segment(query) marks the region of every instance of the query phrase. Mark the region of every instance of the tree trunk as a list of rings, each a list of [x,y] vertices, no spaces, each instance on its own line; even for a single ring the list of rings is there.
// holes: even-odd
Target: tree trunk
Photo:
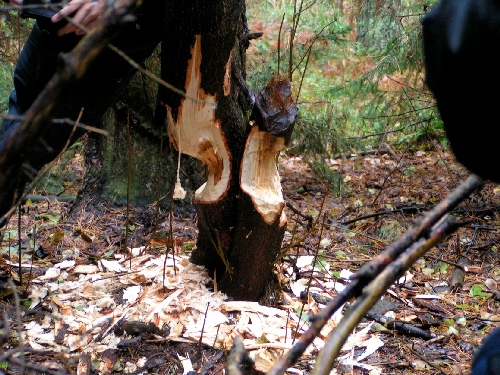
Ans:
[[[284,205],[276,164],[276,153],[283,149],[289,140],[297,114],[297,108],[291,98],[291,85],[285,80],[275,77],[255,99],[245,82],[245,54],[249,42],[244,0],[169,0],[165,6],[165,31],[162,46],[161,77],[168,84],[160,87],[156,116],[166,128],[171,144],[181,152],[201,160],[206,165],[207,181],[193,193],[193,199],[198,215],[199,236],[191,261],[206,266],[222,291],[235,299],[258,300],[271,280],[274,262],[279,252],[286,224]],[[137,202],[154,193],[155,180],[161,184],[168,179],[152,168],[164,162],[173,170],[177,157],[157,154],[158,147],[153,142],[150,151],[146,146],[160,131],[145,119],[152,118],[151,100],[142,101],[148,96],[132,96],[111,110],[105,122],[114,125],[110,131],[112,136],[106,139],[92,137],[87,152],[89,170],[85,178],[84,192],[89,191],[92,184],[102,188],[102,194],[118,199],[127,191],[125,180],[132,174],[130,194]],[[84,75],[85,65],[92,55],[87,49],[79,47],[65,59],[75,64],[63,67],[32,107],[22,128],[14,134],[0,158],[0,177],[10,175],[15,153],[35,140],[52,115],[58,100],[63,100],[68,82]],[[181,173],[182,182],[193,178],[197,168]],[[100,42],[99,33],[85,41],[89,47]],[[0,182],[8,183],[8,178],[0,178]],[[139,92],[133,87],[128,94]]]
[[[252,117],[254,126],[249,126],[248,117],[254,98],[245,83],[245,49],[248,44],[244,0],[209,1],[192,0],[187,2],[170,2],[166,14],[166,31],[162,46],[163,57],[162,78],[171,85],[185,92],[185,97],[164,87],[160,96],[165,105],[167,127],[171,141],[181,152],[198,158],[205,164],[208,172],[207,181],[194,193],[194,202],[198,215],[198,241],[191,258],[194,263],[205,265],[215,278],[221,290],[236,299],[255,300],[262,296],[266,286],[271,280],[274,261],[279,252],[285,229],[286,220],[283,210],[284,205],[275,162],[275,155],[286,143],[297,114],[295,105],[289,101],[291,96],[289,83],[279,80],[271,84],[271,92],[286,95],[260,95]],[[275,119],[287,129],[265,129]],[[281,122],[283,109],[289,118]]]
[[[81,200],[106,200],[115,204],[126,204],[128,191],[130,205],[137,207],[149,205],[159,200],[160,207],[170,209],[172,192],[174,187],[178,157],[178,152],[169,145],[168,138],[163,119],[159,125],[155,118],[157,85],[144,74],[138,73],[115,105],[104,116],[102,127],[110,133],[107,137],[95,133],[88,136],[84,144],[86,171],[84,185],[79,194]],[[183,155],[181,162],[181,173],[184,178],[188,199],[175,202],[176,211],[185,214],[195,213],[191,202],[194,190],[203,182],[204,170],[199,160]],[[158,70],[160,55],[156,54],[148,60],[147,69],[160,75]]]

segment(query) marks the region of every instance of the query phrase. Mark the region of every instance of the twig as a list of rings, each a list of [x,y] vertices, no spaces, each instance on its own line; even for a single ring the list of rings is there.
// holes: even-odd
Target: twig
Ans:
[[[280,76],[280,67],[281,49],[281,40],[282,30],[284,22],[285,14],[283,14],[278,34],[278,38],[277,55],[277,76]]]
[[[387,209],[373,213],[357,217],[353,219],[345,221],[340,223],[342,225],[348,225],[354,223],[358,221],[364,220],[375,217],[389,215],[397,213],[402,213],[406,210],[411,211],[415,210],[415,207],[404,207],[400,208],[388,210]]]
[[[156,186],[157,192],[155,208],[155,216],[154,220],[155,224],[150,236],[144,248],[144,252],[146,253],[152,241],[158,230],[159,222],[160,207],[161,191],[161,186],[160,182],[162,181],[162,158],[158,158],[158,162],[157,167],[158,171],[157,182]],[[164,139],[163,131],[164,127],[160,125],[160,139],[159,146],[158,155],[163,155],[163,137]]]
[[[126,254],[129,237],[130,228],[129,230],[130,222],[130,191],[132,168],[132,148],[130,128],[130,114],[131,113],[127,112],[127,123],[126,127],[127,133],[127,175],[126,198],[126,208],[125,231],[125,237],[122,251]],[[133,255],[130,251],[129,264],[129,268],[132,269],[132,261]]]
[[[17,224],[18,228],[17,227],[18,243],[18,272],[19,282],[22,286],[22,252],[21,247],[22,249],[21,229],[21,207],[17,205],[18,215],[18,220]]]
[[[444,215],[453,209],[463,200],[475,190],[481,188],[485,182],[476,175],[472,175],[460,185],[432,210],[418,223],[404,235],[386,248],[379,256],[370,262],[365,264],[354,276],[349,284],[324,308],[315,316],[308,330],[304,332],[291,350],[284,355],[268,373],[267,375],[281,375],[285,373],[286,369],[293,365],[318,335],[331,316],[343,305],[353,297],[359,296],[364,287],[379,274],[383,271],[386,266],[416,241],[429,231],[429,229]]]
[[[371,262],[364,265],[353,277],[357,279],[362,278],[372,279],[376,276],[393,260],[407,248],[416,241],[422,237],[427,235],[430,229],[436,223],[447,213],[452,211],[456,206],[471,194],[474,190],[482,188],[484,181],[476,175],[472,174],[444,199],[438,204],[413,227],[397,240],[390,245]]]
[[[28,194],[23,197],[22,202],[23,204],[29,201],[37,203],[38,202],[42,202],[46,201],[51,202],[58,202],[62,203],[69,202],[73,201],[76,197],[75,195],[60,196],[54,195],[42,195],[32,194]]]
[[[446,343],[446,342],[450,340],[451,334],[447,335],[444,335],[438,336],[425,342],[420,345],[423,347],[425,347],[442,341]]]
[[[104,136],[109,136],[109,132],[103,129],[98,128],[93,126],[86,125],[70,119],[68,118],[58,118],[50,120],[53,124],[70,125],[83,130],[100,134]],[[7,114],[0,117],[7,119],[19,120],[24,121],[27,116],[23,115],[15,115]]]
[[[243,375],[242,368],[246,368],[252,366],[254,363],[252,359],[249,356],[243,344],[243,338],[240,336],[236,336],[233,341],[233,345],[230,351],[227,362],[227,371],[228,375]]]
[[[35,223],[33,230],[33,250],[31,256],[31,261],[28,278],[28,281],[27,281],[25,290],[28,291],[30,287],[31,282],[33,275],[33,265],[35,261],[36,245],[37,232],[36,229],[36,225]]]
[[[204,331],[205,325],[207,318],[210,302],[208,302],[206,308],[204,316],[204,318],[200,335],[200,338],[198,344],[198,349],[201,357],[202,351],[202,342]]]
[[[311,227],[314,219],[313,218],[311,215],[308,215],[303,213],[291,204],[290,201],[285,199],[286,207],[287,207],[293,212],[298,215],[307,220],[309,224],[308,225],[309,229]]]
[[[408,249],[382,271],[365,289],[360,297],[351,306],[332,333],[317,357],[316,364],[311,374],[316,375],[329,373],[333,369],[335,361],[340,351],[348,336],[369,310],[378,300],[401,274],[430,249],[440,242],[457,228],[455,220],[451,217],[445,217],[443,221],[437,224],[431,233],[428,239],[421,239],[408,248]]]
[[[430,255],[426,255],[426,258],[430,258],[430,259],[438,261],[455,267],[463,271],[467,270],[465,269],[466,267],[462,264],[450,261],[437,257]]]
[[[217,325],[217,329],[216,333],[212,346],[213,347],[215,348],[215,346],[217,342],[218,337],[221,325],[219,325],[221,324]],[[215,293],[217,293],[216,291]]]
[[[411,352],[418,357],[427,364],[431,367],[439,371],[440,374],[446,374],[438,366],[431,362],[426,358],[408,345],[405,345],[410,352]]]

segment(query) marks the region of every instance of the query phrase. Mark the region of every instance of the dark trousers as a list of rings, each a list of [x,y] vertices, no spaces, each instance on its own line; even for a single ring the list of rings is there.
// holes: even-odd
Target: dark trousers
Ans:
[[[105,112],[117,99],[136,71],[130,64],[110,49],[106,49],[91,66],[83,80],[77,84],[58,107],[55,118],[76,120],[83,108],[81,123],[92,126],[99,126],[101,118]],[[72,34],[60,37],[45,30],[42,22],[36,22],[17,61],[14,73],[14,88],[9,99],[9,115],[20,116],[26,112],[56,71],[58,54],[71,51],[81,38]],[[35,146],[27,144],[34,149],[19,167],[17,175],[10,177],[16,181],[8,191],[0,192],[0,227],[6,223],[1,218],[21,195],[27,182],[31,181],[42,167],[53,160],[64,148],[74,129],[71,124],[53,123],[46,130]],[[157,20],[152,17],[138,17],[137,22],[131,24],[113,41],[114,45],[123,51],[136,62],[141,63],[152,54],[161,39],[161,20]],[[21,124],[23,120],[8,117],[3,120],[0,130],[0,156],[10,135]],[[82,135],[83,131],[79,129],[73,134],[70,144]]]

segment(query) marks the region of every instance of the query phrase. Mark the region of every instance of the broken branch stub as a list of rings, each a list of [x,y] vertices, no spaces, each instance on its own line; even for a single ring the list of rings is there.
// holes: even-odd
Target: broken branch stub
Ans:
[[[273,77],[265,88],[258,94],[255,105],[250,118],[262,130],[267,132],[271,135],[278,137],[283,137],[286,146],[290,139],[298,114],[298,109],[292,98],[292,87],[288,80],[278,77]]]

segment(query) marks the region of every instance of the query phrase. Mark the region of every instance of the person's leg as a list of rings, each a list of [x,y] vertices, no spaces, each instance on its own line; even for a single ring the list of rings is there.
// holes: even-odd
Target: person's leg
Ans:
[[[57,109],[56,118],[68,118],[75,121],[83,107],[83,115],[80,121],[84,124],[98,126],[101,118],[105,112],[115,101],[135,73],[135,69],[124,59],[108,49],[95,61],[83,80],[76,84]],[[15,89],[11,96],[9,114],[23,115],[31,105],[55,71],[58,52],[70,50],[77,42],[77,38],[59,38],[53,35],[46,35],[35,27],[19,59],[14,77]],[[26,183],[32,180],[43,166],[51,161],[63,150],[73,129],[70,124],[53,123],[47,129],[26,160],[19,167],[19,174],[9,190],[4,192],[0,198],[0,217],[6,213],[22,193]],[[131,25],[113,43],[136,62],[141,63],[152,53],[160,41],[161,35],[157,27]],[[5,118],[0,131],[0,155],[2,150],[2,144],[13,129],[21,124],[20,120]],[[69,143],[71,143],[83,133],[78,130]],[[5,224],[0,220],[0,228]]]
[[[14,88],[9,98],[9,110],[0,127],[0,155],[1,155],[11,135],[22,123],[22,116],[28,109],[54,73],[56,68],[57,57],[61,51],[69,51],[80,39],[73,36],[58,38],[43,31],[35,24],[24,45],[15,67],[13,79]],[[26,182],[32,180],[36,175],[38,170],[26,164],[23,155],[9,161],[9,171],[3,171],[4,185],[8,185],[0,194],[0,227],[4,226],[6,219],[2,218],[21,196]],[[51,160],[58,154],[39,143],[36,147],[40,149],[40,161]]]

